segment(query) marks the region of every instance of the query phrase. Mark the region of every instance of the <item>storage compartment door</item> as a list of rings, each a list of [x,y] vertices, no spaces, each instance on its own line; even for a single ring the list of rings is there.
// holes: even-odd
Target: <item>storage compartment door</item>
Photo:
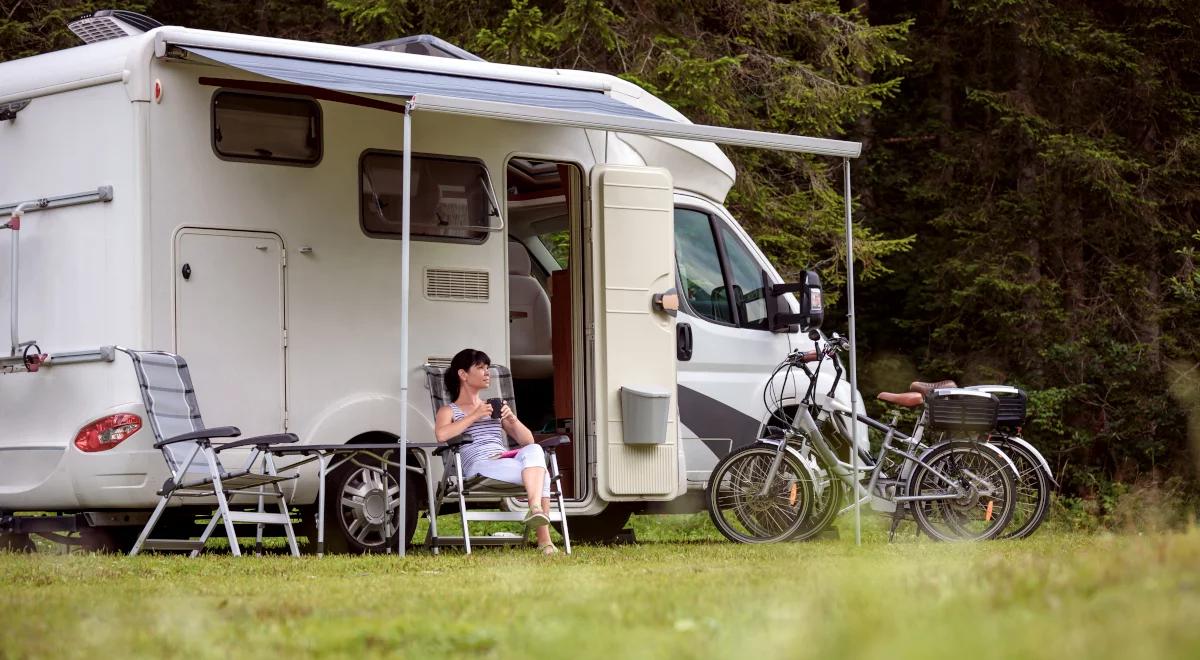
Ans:
[[[674,252],[672,179],[667,169],[603,165],[593,171],[593,214],[597,253],[600,310],[596,325],[596,363],[598,484],[601,497],[606,500],[670,499],[679,494],[683,481],[680,470],[677,412],[674,318],[654,308],[653,297],[674,287]],[[624,438],[621,388],[670,393],[664,438]]]
[[[284,319],[284,263],[282,242],[276,234],[214,230],[184,229],[177,235],[175,261],[176,328],[176,350],[188,363],[205,423],[209,426],[232,425],[239,427],[245,437],[284,431],[285,324]]]

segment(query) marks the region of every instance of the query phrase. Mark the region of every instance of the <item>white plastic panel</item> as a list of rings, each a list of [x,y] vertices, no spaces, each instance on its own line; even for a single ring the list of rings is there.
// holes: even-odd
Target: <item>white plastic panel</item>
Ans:
[[[665,169],[627,166],[599,166],[593,172],[594,225],[598,231],[600,293],[597,332],[598,447],[600,488],[603,499],[666,499],[674,496],[680,487],[674,335],[673,318],[653,308],[653,295],[672,288],[674,280],[673,195],[671,174]],[[648,445],[634,445],[624,443],[620,391],[622,386],[671,392],[665,443]]]

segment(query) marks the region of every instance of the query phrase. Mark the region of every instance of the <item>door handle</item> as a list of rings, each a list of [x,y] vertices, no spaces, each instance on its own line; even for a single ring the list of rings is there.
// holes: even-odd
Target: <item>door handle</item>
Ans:
[[[677,359],[680,361],[688,361],[692,358],[693,350],[693,337],[691,325],[687,323],[677,323],[676,327],[677,343]]]

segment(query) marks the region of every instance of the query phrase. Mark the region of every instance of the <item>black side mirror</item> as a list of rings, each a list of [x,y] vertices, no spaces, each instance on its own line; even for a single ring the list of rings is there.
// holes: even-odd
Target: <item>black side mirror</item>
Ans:
[[[802,329],[814,330],[820,327],[823,321],[824,309],[819,275],[814,271],[805,271],[803,281],[795,283],[774,284],[770,282],[768,273],[762,272],[770,330],[777,332],[795,332]],[[789,292],[795,294],[800,305],[799,313],[793,313],[781,297]]]

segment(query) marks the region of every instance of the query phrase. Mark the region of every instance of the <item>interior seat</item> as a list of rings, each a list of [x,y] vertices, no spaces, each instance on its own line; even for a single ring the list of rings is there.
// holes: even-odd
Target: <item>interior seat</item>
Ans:
[[[550,379],[553,374],[553,359],[551,345],[551,311],[549,298],[544,288],[531,274],[532,264],[526,247],[519,242],[509,241],[510,359],[512,376],[519,379]]]

